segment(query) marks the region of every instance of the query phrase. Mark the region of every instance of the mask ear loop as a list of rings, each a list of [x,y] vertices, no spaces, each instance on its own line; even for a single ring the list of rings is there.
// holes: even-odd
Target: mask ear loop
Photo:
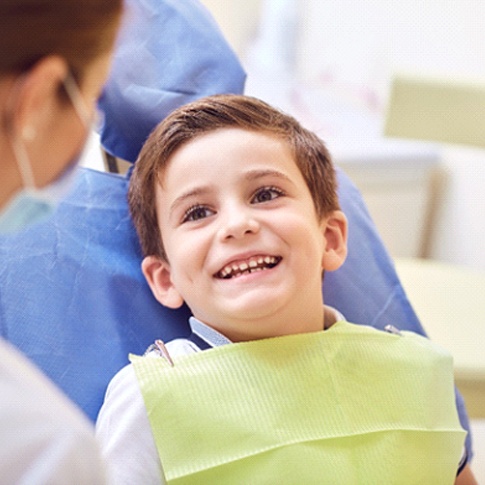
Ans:
[[[33,173],[28,154],[24,143],[17,139],[15,136],[11,141],[11,145],[18,165],[23,183],[25,188],[36,188],[34,180]]]
[[[12,91],[7,101],[6,111],[7,111],[6,123],[8,136],[17,164],[24,187],[29,188],[35,188],[35,184],[33,172],[25,145],[19,138],[32,138],[36,134],[32,128],[29,130],[27,126],[20,137],[15,136],[13,125],[13,114],[15,111],[14,101],[26,77],[22,74],[16,81],[12,89]]]
[[[25,188],[36,188],[33,172],[28,154],[24,143],[15,135],[11,120],[7,118],[7,127],[10,134],[9,139],[17,164],[21,177],[23,183]],[[69,72],[63,82],[64,86],[72,104],[78,116],[85,127],[89,129],[91,122],[91,117],[83,100],[82,95],[71,73]],[[7,104],[7,113],[14,113],[14,102],[15,94],[19,91],[26,76],[22,76],[17,79],[12,89],[13,92],[9,98]],[[27,136],[22,133],[20,138]]]
[[[87,129],[89,129],[92,121],[92,116],[90,115],[79,88],[71,72],[68,72],[67,76],[64,78],[63,83],[69,98],[77,114],[81,121]]]

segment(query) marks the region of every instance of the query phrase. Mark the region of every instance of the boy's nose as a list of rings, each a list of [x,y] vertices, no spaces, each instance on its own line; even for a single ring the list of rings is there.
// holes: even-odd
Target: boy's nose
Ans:
[[[250,212],[243,209],[236,209],[227,214],[219,230],[221,240],[238,239],[250,234],[255,234],[260,230],[260,225],[257,219]]]

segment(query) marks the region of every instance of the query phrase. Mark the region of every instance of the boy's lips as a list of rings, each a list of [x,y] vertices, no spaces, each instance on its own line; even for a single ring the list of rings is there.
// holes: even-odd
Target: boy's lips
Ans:
[[[262,271],[273,268],[279,264],[282,259],[280,256],[264,255],[258,255],[245,259],[232,262],[226,265],[213,276],[220,279],[229,279],[258,271]]]

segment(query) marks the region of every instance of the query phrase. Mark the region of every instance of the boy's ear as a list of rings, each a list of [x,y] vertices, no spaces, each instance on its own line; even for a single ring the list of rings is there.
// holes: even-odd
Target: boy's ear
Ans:
[[[156,256],[146,256],[142,262],[142,271],[154,296],[160,303],[169,308],[174,309],[181,307],[185,301],[175,287],[172,281],[170,267],[167,262]]]
[[[339,210],[334,210],[322,221],[322,228],[325,246],[322,261],[322,269],[330,271],[337,270],[345,261],[347,254],[348,221],[344,213]]]

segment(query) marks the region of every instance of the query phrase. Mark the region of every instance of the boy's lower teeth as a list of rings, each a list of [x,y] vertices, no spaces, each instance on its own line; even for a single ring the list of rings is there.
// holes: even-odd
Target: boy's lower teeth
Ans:
[[[255,268],[249,268],[243,271],[236,274],[233,274],[225,278],[228,279],[229,279],[256,272],[262,271],[268,269],[268,267],[257,267]]]

